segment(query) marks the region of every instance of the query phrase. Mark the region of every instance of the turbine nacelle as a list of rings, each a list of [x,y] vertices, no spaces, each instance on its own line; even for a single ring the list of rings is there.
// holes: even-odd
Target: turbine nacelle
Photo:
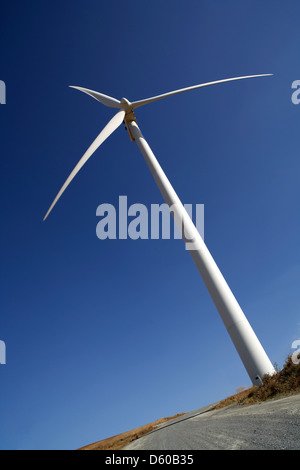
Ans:
[[[135,114],[133,110],[133,104],[126,99],[127,98],[122,98],[121,102],[121,106],[125,111],[124,124],[125,122],[125,128],[128,132],[131,141],[135,140],[131,132],[130,126],[129,123],[133,121],[137,122],[136,121],[136,117]]]
[[[129,124],[130,122],[135,121],[136,123],[136,118],[133,109],[133,104],[127,99],[123,97],[120,103],[121,109],[124,109],[125,113],[124,122],[125,126],[125,130],[127,130],[131,141],[135,140],[131,132]]]

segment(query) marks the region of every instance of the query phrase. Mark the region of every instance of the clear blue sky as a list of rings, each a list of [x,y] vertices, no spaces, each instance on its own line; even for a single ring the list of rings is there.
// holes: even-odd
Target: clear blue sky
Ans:
[[[205,241],[273,363],[283,364],[293,341],[300,338],[299,314],[300,242],[299,205],[300,144],[299,137],[300,107],[291,103],[292,81],[299,80],[300,2],[219,0],[131,2],[127,1],[6,2],[1,8],[1,50],[0,77],[7,85],[7,105],[0,105],[1,135],[1,300],[0,339],[6,342],[8,364],[0,366],[0,448],[5,449],[73,449],[175,413],[196,409],[234,393],[237,388],[251,383],[191,258],[181,240],[99,240],[96,236],[96,209],[100,203],[117,204],[120,195],[128,196],[128,203],[163,203],[162,198],[138,149],[122,127],[97,151],[73,182],[44,224],[41,220],[60,187],[92,141],[115,112],[67,86],[76,85],[94,89],[117,98],[136,100],[203,82],[250,74],[273,73],[272,77],[235,82],[186,93],[141,108],[136,112],[139,125],[183,203],[205,204]]]

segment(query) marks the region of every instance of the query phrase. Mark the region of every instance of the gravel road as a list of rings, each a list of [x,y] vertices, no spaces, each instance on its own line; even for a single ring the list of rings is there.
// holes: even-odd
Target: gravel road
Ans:
[[[300,394],[288,397],[269,401],[258,404],[241,406],[233,405],[217,410],[209,411],[210,406],[186,414],[162,425],[154,431],[125,446],[122,450],[249,450],[300,450]]]

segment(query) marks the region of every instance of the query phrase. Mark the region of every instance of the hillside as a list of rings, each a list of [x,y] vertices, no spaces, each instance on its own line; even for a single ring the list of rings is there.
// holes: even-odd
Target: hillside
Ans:
[[[234,404],[241,405],[252,404],[276,398],[279,398],[300,392],[300,364],[294,364],[290,355],[281,370],[272,376],[264,376],[263,383],[260,387],[254,386],[242,391],[227,398],[212,406],[211,410],[225,407]],[[186,413],[180,413],[167,418],[162,418],[156,421],[124,433],[82,447],[77,450],[119,450],[131,442],[154,430],[156,427],[165,422],[185,414]]]
[[[215,409],[224,407],[236,403],[240,405],[256,403],[275,398],[283,397],[295,393],[300,392],[300,364],[294,364],[290,355],[281,370],[272,376],[266,375],[263,379],[263,383],[260,387],[256,386],[253,386],[247,389],[229,397],[221,401],[216,405],[214,407]]]
[[[163,423],[167,421],[183,415],[185,413],[180,413],[173,416],[159,419],[154,422],[145,425],[127,432],[122,433],[118,435],[108,438],[80,448],[79,450],[119,450],[131,442],[154,430],[158,426]]]

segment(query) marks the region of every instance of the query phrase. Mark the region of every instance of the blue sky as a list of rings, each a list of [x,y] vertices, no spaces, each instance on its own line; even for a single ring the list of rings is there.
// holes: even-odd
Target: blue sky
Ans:
[[[67,86],[76,85],[93,89],[120,99],[124,96],[133,101],[199,83],[241,75],[273,73],[272,77],[229,83],[178,95],[136,110],[139,125],[183,203],[205,204],[205,242],[273,363],[282,365],[294,340],[300,338],[299,314],[300,238],[299,209],[299,133],[300,107],[291,103],[292,81],[300,79],[298,57],[300,4],[296,1],[224,1],[110,2],[109,1],[19,2],[2,6],[0,79],[7,83],[7,105],[0,105],[1,139],[1,295],[0,339],[6,343],[7,365],[0,365],[1,407],[0,449],[73,449],[175,413],[196,409],[232,394],[238,387],[250,385],[249,379],[188,252],[181,240],[99,240],[96,235],[96,209],[102,202],[117,205],[120,194],[128,196],[128,204],[141,203],[147,205],[164,202],[138,149],[121,127],[102,145],[74,180],[45,223],[41,222],[52,200],[88,146],[115,112]]]

